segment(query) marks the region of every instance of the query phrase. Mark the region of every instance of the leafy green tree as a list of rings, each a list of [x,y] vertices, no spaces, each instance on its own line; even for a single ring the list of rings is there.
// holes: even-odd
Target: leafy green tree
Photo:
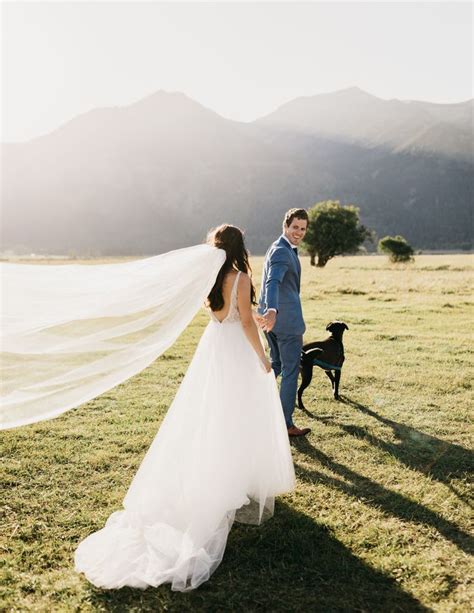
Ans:
[[[338,255],[353,253],[357,252],[366,239],[373,242],[373,233],[359,222],[359,208],[351,205],[341,206],[340,202],[330,200],[318,203],[308,210],[309,220],[308,229],[304,241],[304,246],[310,256],[311,265],[316,265],[316,255],[318,267],[324,267],[329,260]]]
[[[391,262],[407,262],[413,260],[414,250],[409,244],[404,237],[398,235],[394,237],[388,236],[381,239],[378,244],[378,249],[379,251],[388,255]]]

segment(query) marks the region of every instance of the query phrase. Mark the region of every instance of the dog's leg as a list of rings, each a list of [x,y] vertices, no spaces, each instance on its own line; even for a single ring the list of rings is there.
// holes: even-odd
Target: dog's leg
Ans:
[[[341,370],[337,370],[335,371],[334,380],[334,398],[335,400],[339,400],[339,384],[341,376]]]
[[[300,409],[305,411],[306,409],[303,403],[302,396],[304,390],[308,387],[311,382],[313,373],[313,365],[311,362],[307,363],[303,362],[301,367],[301,371],[302,379],[301,384],[298,390],[298,405]]]
[[[332,372],[333,371],[324,370],[325,374],[327,375],[331,382],[331,386],[333,391],[334,391],[335,384],[335,380],[333,375]]]
[[[334,387],[335,383],[333,373],[332,375],[332,371],[328,370],[326,370],[324,371],[331,382],[331,387],[333,395],[334,393]]]

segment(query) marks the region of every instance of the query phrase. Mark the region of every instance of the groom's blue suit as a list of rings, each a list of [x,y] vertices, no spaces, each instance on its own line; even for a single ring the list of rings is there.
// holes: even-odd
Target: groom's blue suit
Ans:
[[[266,333],[270,349],[272,367],[276,376],[282,375],[280,395],[287,427],[293,426],[292,415],[294,410],[299,370],[303,336],[305,329],[300,298],[300,290],[301,268],[297,252],[282,235],[278,240],[271,245],[265,257],[261,291],[258,310],[262,314],[269,309],[275,309],[277,313],[276,322],[271,332]]]

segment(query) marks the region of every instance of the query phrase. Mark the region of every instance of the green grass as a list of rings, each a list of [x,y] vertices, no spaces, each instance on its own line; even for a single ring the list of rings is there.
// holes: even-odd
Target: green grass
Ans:
[[[309,438],[291,443],[297,476],[297,490],[277,501],[274,518],[259,528],[234,524],[222,564],[208,582],[192,593],[174,593],[165,585],[157,589],[101,591],[73,571],[73,554],[78,541],[102,526],[110,513],[120,507],[125,492],[178,387],[208,318],[201,312],[169,352],[137,376],[91,402],[55,420],[2,433],[2,507],[3,610],[8,611],[418,611],[469,611],[473,596],[470,579],[473,545],[469,522],[472,512],[468,477],[473,468],[472,437],[468,416],[471,402],[472,257],[465,255],[419,256],[412,265],[392,266],[381,256],[338,258],[319,271],[304,260],[302,297],[307,325],[306,341],[324,338],[326,324],[332,319],[343,319],[351,328],[345,335],[346,360],[341,379],[342,402],[333,401],[325,374],[318,369],[305,395],[308,413],[295,412],[296,424],[313,428]],[[262,259],[255,258],[253,262],[258,280]]]

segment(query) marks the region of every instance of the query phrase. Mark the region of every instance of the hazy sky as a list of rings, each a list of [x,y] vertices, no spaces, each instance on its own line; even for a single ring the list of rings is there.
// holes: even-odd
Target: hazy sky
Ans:
[[[472,5],[468,2],[332,2],[181,3],[121,2],[2,2],[2,141],[23,141],[48,132],[76,115],[97,107],[129,104],[160,89],[183,92],[202,104],[229,118],[250,121],[273,110],[283,103],[298,96],[324,93],[355,85],[382,98],[419,99],[437,102],[458,102],[472,97]]]

